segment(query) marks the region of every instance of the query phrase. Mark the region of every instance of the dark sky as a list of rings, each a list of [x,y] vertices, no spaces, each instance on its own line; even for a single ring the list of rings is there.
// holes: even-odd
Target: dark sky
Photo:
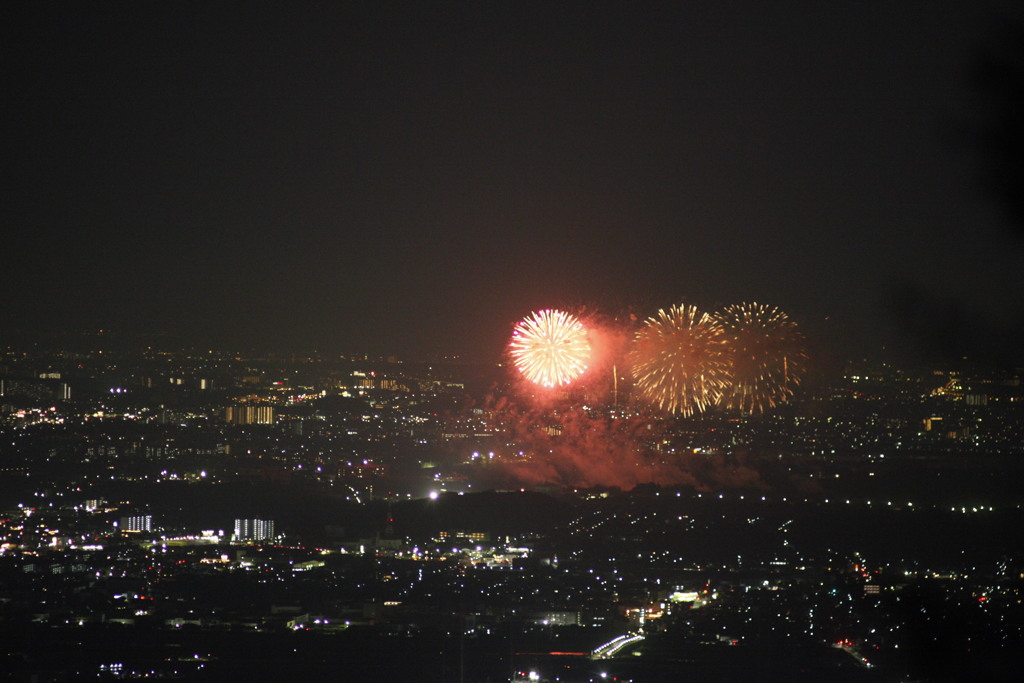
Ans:
[[[996,38],[1012,4],[969,2],[716,2],[660,3],[483,2],[471,3],[98,3],[0,5],[4,58],[5,134],[0,331],[86,327],[169,332],[204,343],[269,343],[415,355],[444,352],[495,358],[514,321],[536,307],[583,305],[614,314],[627,308],[645,314],[684,300],[709,308],[750,299],[777,304],[805,325],[868,346],[899,337],[891,303],[910,290],[940,315],[946,303],[993,318],[1024,307],[1019,269],[1024,249],[979,181],[979,159],[959,133],[979,115],[971,69]]]

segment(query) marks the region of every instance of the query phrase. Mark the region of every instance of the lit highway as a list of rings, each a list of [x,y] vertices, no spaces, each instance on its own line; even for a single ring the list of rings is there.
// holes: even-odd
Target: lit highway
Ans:
[[[645,636],[638,634],[623,634],[600,646],[593,651],[591,656],[596,659],[604,659],[613,657],[625,647],[644,640]]]

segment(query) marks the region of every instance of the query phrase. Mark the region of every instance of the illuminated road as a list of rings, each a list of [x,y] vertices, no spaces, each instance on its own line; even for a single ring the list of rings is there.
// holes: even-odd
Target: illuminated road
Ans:
[[[867,658],[863,657],[857,648],[847,641],[840,641],[840,642],[833,644],[833,646],[845,652],[855,659],[860,665],[866,668],[872,668],[872,665]]]
[[[623,634],[604,644],[592,651],[591,656],[596,659],[601,659],[614,657],[619,651],[628,646],[638,642],[644,640],[645,636],[638,634]]]

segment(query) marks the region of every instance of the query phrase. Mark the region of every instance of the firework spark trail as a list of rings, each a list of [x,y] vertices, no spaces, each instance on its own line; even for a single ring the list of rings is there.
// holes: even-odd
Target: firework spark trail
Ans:
[[[664,410],[686,416],[696,411],[702,411],[719,400],[731,378],[730,362],[721,328],[711,316],[700,312],[693,306],[680,305],[658,311],[658,315],[649,319],[637,333],[630,360],[636,387],[640,397]]]
[[[732,363],[733,381],[721,397],[721,405],[753,413],[761,412],[786,400],[793,394],[793,387],[800,383],[806,355],[803,349],[803,339],[796,326],[785,313],[774,307],[755,303],[744,303],[730,306],[713,316],[724,332]]]
[[[515,326],[510,344],[510,350],[515,365],[528,380],[545,387],[552,387],[569,384],[585,372],[592,352],[587,337],[587,330],[579,320],[570,314],[556,310],[542,310],[533,313]]]

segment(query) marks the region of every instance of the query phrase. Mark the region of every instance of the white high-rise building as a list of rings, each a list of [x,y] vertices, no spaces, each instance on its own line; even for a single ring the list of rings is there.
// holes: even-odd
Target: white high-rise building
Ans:
[[[152,515],[134,515],[136,516],[122,517],[120,521],[120,527],[122,531],[139,532],[148,532],[152,531]]]
[[[250,519],[235,519],[234,528],[233,540],[238,541],[257,541],[272,540],[274,537],[274,520]]]

